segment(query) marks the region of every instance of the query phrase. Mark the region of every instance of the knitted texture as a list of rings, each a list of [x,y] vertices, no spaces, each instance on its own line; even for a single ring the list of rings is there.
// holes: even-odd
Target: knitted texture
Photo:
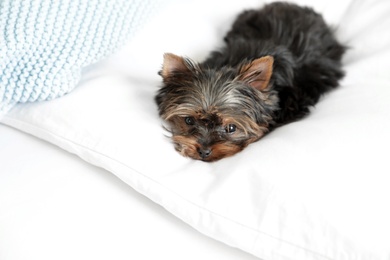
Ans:
[[[146,21],[162,2],[162,0],[78,0],[0,0],[0,115],[5,113],[19,102],[30,102],[48,100],[63,96],[71,91],[80,80],[81,69],[104,58],[126,42],[131,35]]]

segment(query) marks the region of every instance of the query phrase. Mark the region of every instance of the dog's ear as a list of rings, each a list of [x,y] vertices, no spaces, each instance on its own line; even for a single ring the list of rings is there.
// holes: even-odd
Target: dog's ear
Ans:
[[[164,55],[164,59],[162,69],[159,73],[163,78],[169,77],[170,76],[176,72],[182,73],[191,71],[190,70],[186,65],[185,60],[184,58],[171,53],[165,53]]]
[[[272,56],[266,56],[256,59],[249,63],[241,67],[239,79],[247,83],[251,86],[261,91],[267,88],[272,74],[273,68],[273,62],[274,60]]]

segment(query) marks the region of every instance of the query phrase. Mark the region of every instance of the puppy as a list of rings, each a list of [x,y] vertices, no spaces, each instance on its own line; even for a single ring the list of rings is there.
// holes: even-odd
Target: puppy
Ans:
[[[175,149],[184,156],[208,162],[215,161],[235,154],[262,137],[274,128],[301,118],[308,114],[310,106],[314,106],[322,94],[336,87],[344,74],[341,67],[341,59],[346,48],[335,39],[333,32],[326,24],[321,16],[309,8],[287,3],[277,2],[265,6],[261,9],[245,11],[239,15],[224,39],[225,46],[211,53],[205,61],[201,63],[169,53],[165,53],[162,69],[158,74],[162,76],[163,84],[155,98],[161,118],[166,122],[166,127],[171,133]]]

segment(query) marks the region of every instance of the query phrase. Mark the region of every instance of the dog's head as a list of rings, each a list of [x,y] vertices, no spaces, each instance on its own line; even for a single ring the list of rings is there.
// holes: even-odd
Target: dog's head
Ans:
[[[244,63],[236,68],[227,66],[219,69],[208,68],[196,63],[189,59],[167,53],[164,57],[163,67],[159,73],[163,79],[163,85],[156,97],[160,115],[167,124],[166,128],[171,132],[173,142],[177,151],[183,155],[194,159],[206,161],[214,161],[234,154],[242,150],[249,144],[259,139],[268,131],[269,125],[272,121],[272,112],[277,109],[278,99],[276,93],[272,88],[270,81],[273,65],[273,59],[270,55]]]

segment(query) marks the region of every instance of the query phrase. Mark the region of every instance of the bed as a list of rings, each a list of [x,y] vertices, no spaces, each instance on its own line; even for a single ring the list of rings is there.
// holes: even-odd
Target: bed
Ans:
[[[119,33],[116,48],[107,50],[99,59],[86,59],[87,63],[78,63],[80,71],[72,71],[58,84],[75,83],[66,91],[46,96],[44,100],[9,102],[0,117],[0,259],[233,259],[302,260],[323,259],[390,260],[390,167],[388,162],[390,142],[390,2],[385,0],[293,1],[299,4],[308,5],[324,15],[325,20],[336,28],[336,36],[349,48],[343,60],[346,75],[339,88],[325,95],[306,118],[279,128],[235,156],[211,164],[182,157],[175,151],[163,128],[153,99],[161,80],[157,73],[161,67],[163,53],[170,52],[201,61],[212,50],[222,45],[222,39],[236,15],[243,10],[261,6],[266,2],[253,0],[231,1],[189,1],[161,0],[147,13],[148,8],[137,9],[142,15],[133,14],[134,21],[144,21],[131,25],[139,29],[123,38]],[[121,6],[132,2],[117,0],[113,10],[122,11]],[[3,1],[0,17],[4,18],[6,6],[18,1]],[[2,57],[10,59],[4,43],[0,43]],[[3,79],[0,94],[8,90]],[[116,18],[125,22],[130,18],[124,15]],[[31,84],[28,80],[20,85]]]

